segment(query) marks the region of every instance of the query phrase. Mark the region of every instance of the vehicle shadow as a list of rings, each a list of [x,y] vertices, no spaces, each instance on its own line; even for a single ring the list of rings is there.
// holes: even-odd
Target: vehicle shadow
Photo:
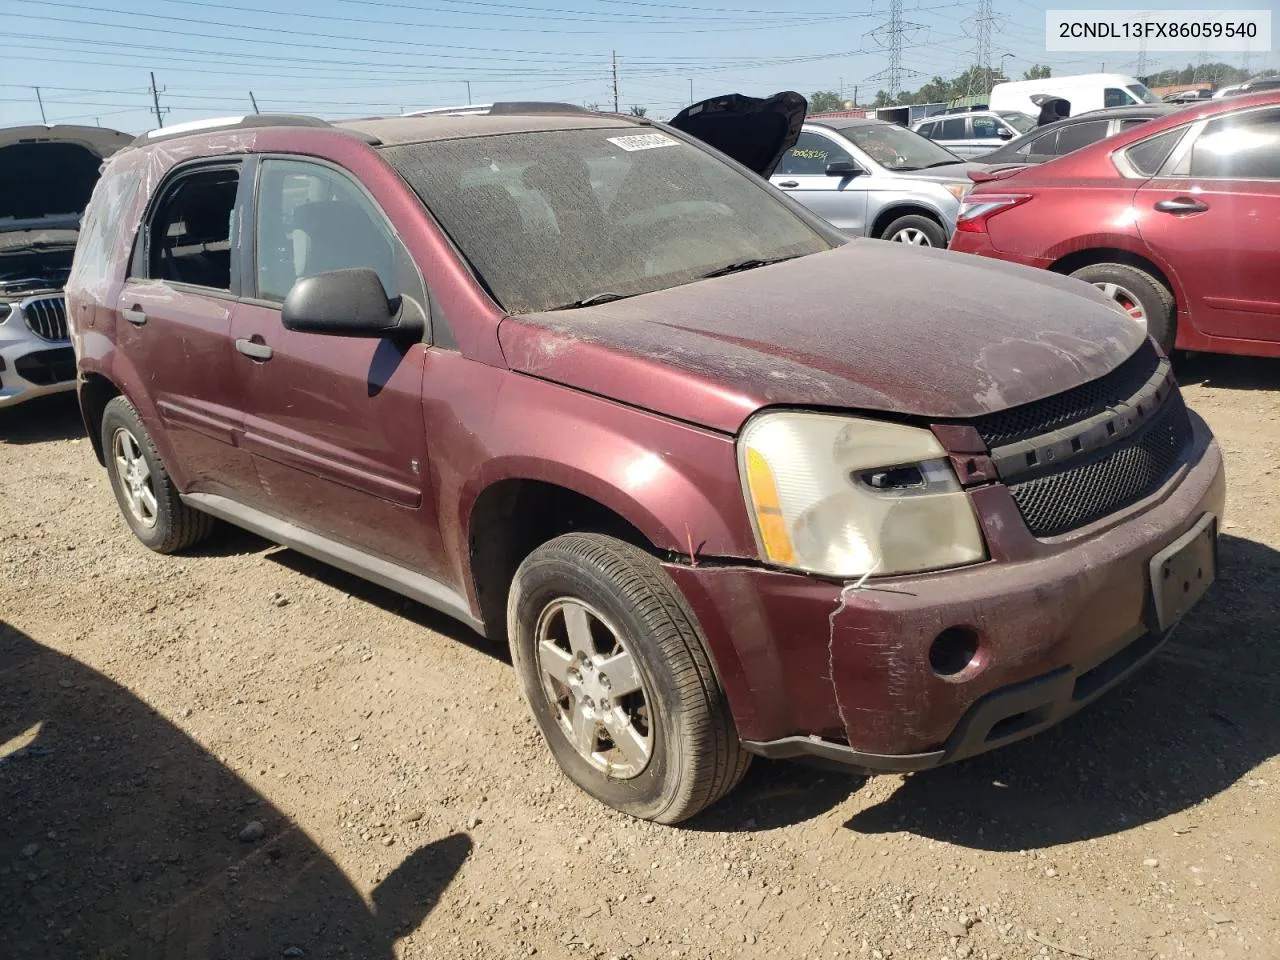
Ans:
[[[75,393],[63,393],[33,399],[18,405],[0,410],[0,443],[21,445],[79,438],[86,435]]]
[[[1179,383],[1185,385],[1195,384],[1211,387],[1245,390],[1280,390],[1280,360],[1265,358],[1204,354],[1177,357],[1175,364],[1175,372]]]
[[[889,799],[854,816],[845,826],[858,833],[909,832],[963,846],[995,851],[1032,849],[1100,837],[1183,812],[1226,789],[1280,751],[1280,646],[1276,644],[1275,612],[1280,608],[1280,553],[1262,544],[1232,536],[1222,537],[1219,580],[1150,664],[1095,704],[1043,735],[959,764],[907,778]]]
[[[469,856],[473,845],[465,833],[443,836],[413,852],[373,891],[371,906],[324,850],[276,807],[141,700],[101,674],[0,622],[0,902],[0,956],[12,960],[58,957],[166,958],[393,958],[395,940],[416,928],[428,915]],[[250,821],[263,825],[261,839],[240,838]]]

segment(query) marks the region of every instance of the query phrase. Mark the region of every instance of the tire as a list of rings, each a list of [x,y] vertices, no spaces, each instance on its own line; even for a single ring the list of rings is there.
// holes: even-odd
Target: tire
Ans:
[[[508,627],[514,665],[526,700],[554,757],[570,780],[604,804],[638,818],[670,825],[690,817],[725,796],[744,776],[751,758],[741,745],[724,695],[715,676],[691,611],[656,559],[630,544],[600,534],[576,533],[559,537],[537,548],[517,569],[508,599]],[[569,621],[580,626],[569,639]]]
[[[187,548],[206,538],[215,526],[214,518],[193,509],[182,502],[154,444],[131,403],[124,396],[116,396],[105,406],[101,422],[100,433],[109,479],[124,518],[137,538],[150,549],[166,554]]]
[[[1098,263],[1075,270],[1071,275],[1092,284],[1114,299],[1134,317],[1132,308],[1140,309],[1148,333],[1168,355],[1173,350],[1176,334],[1176,305],[1172,292],[1158,279],[1146,271],[1126,264],[1112,263]]]
[[[947,239],[944,229],[935,220],[923,215],[913,214],[900,217],[894,220],[881,232],[880,239],[890,241],[937,248],[947,248]]]

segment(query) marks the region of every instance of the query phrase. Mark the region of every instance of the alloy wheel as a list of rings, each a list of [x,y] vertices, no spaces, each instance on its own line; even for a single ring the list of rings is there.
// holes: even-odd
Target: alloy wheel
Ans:
[[[1141,303],[1135,295],[1124,287],[1114,282],[1099,282],[1094,285],[1108,297],[1116,302],[1129,317],[1146,329],[1147,323],[1147,314]]]
[[[932,245],[928,236],[923,230],[913,227],[907,227],[898,231],[890,238],[892,242],[896,242],[929,247]]]
[[[601,613],[579,599],[564,597],[547,604],[539,618],[536,630],[537,669],[544,695],[553,708],[560,727],[575,750],[597,770],[614,779],[632,779],[643,772],[652,757],[654,743],[650,699],[638,667],[621,634]]]
[[[117,475],[126,495],[126,503],[133,518],[144,527],[151,528],[157,523],[159,510],[150,468],[137,439],[128,429],[121,427],[114,432],[112,439],[112,454]]]

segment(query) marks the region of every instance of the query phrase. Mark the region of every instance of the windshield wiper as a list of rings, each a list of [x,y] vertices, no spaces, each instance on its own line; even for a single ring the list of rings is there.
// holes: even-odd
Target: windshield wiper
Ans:
[[[964,162],[961,158],[957,157],[958,158],[941,161],[938,161],[928,164],[923,167],[912,168],[916,170],[923,170],[943,166],[951,165]]]
[[[736,261],[701,275],[701,279],[713,278],[769,265],[789,260],[796,259],[799,255],[792,255],[766,259],[750,258]]]
[[[578,309],[620,300],[635,295],[612,292],[603,292],[566,304],[551,308],[551,311]]]

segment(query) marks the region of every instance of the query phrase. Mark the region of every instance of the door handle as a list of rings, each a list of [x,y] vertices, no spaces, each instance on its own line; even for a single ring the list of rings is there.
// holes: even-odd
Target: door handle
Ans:
[[[269,345],[244,338],[238,338],[235,342],[237,351],[255,360],[265,361],[272,358],[273,350]]]
[[[794,188],[799,186],[798,181],[792,180],[778,182],[778,186],[785,188]]]
[[[1195,213],[1207,211],[1210,206],[1198,200],[1184,197],[1160,201],[1154,204],[1154,210],[1161,212],[1175,214]]]
[[[121,313],[127,321],[135,325],[141,325],[145,324],[147,320],[147,316],[143,310],[136,303],[131,309],[123,309]]]

